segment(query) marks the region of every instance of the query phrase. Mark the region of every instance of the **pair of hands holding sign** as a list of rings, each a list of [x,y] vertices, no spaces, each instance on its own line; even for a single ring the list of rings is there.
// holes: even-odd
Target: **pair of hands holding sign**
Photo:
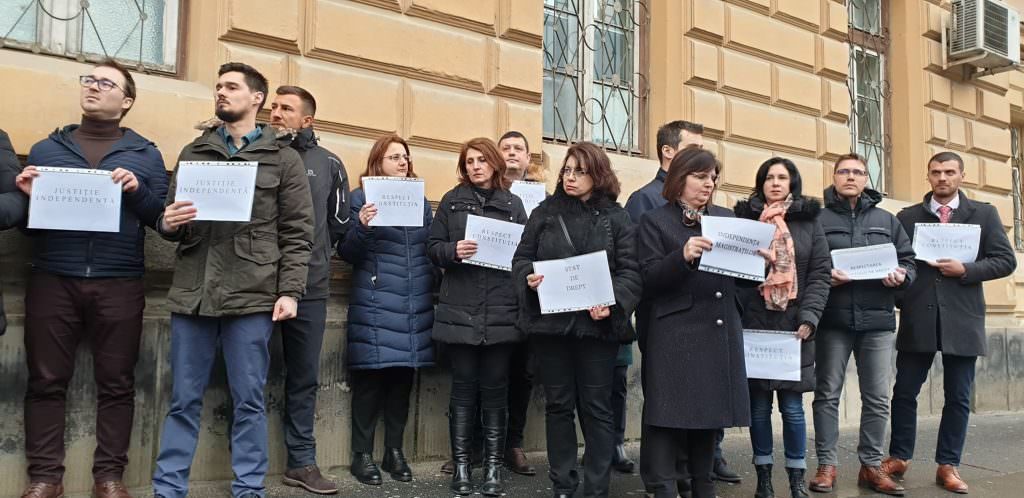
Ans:
[[[126,193],[133,193],[139,189],[139,182],[136,176],[129,170],[122,168],[115,168],[111,173],[111,178],[114,183],[122,184],[122,191]],[[35,165],[28,165],[17,176],[15,181],[18,188],[25,194],[30,196],[32,192],[32,184],[34,179],[40,175],[40,172]]]
[[[595,321],[602,320],[610,316],[610,308],[606,306],[589,307],[588,311],[591,319]],[[536,291],[543,281],[544,276],[540,274],[530,273],[526,278],[529,288]]]

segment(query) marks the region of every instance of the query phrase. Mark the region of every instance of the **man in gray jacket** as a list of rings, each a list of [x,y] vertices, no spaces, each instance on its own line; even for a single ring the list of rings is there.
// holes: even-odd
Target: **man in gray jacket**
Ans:
[[[889,414],[890,363],[893,351],[896,322],[894,309],[896,292],[909,286],[915,274],[914,254],[910,239],[895,216],[876,205],[883,199],[879,192],[866,187],[868,177],[865,159],[856,153],[840,156],[834,165],[833,185],[824,190],[825,209],[819,216],[830,250],[845,249],[881,244],[894,244],[899,264],[885,279],[853,281],[843,270],[832,269],[832,288],[816,334],[816,386],[813,404],[816,452],[819,464],[816,475],[810,482],[810,490],[818,492],[832,492],[836,478],[839,402],[851,353],[855,356],[862,403],[858,455],[861,465],[858,483],[880,493],[903,495],[904,488],[880,469],[886,425]]]
[[[337,494],[337,485],[323,477],[316,463],[316,444],[314,436],[315,411],[320,357],[326,322],[326,303],[329,296],[330,260],[333,249],[349,227],[348,178],[342,163],[337,156],[319,145],[313,129],[316,101],[308,91],[296,86],[281,86],[276,89],[276,95],[271,105],[270,125],[278,129],[295,133],[291,146],[302,158],[311,192],[314,214],[314,241],[308,268],[306,292],[298,303],[298,317],[281,323],[281,334],[286,368],[284,428],[288,457],[287,468],[283,480],[284,484],[320,494]]]

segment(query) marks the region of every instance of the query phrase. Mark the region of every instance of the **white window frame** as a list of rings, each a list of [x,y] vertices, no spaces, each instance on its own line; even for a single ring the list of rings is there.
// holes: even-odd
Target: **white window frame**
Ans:
[[[36,18],[36,40],[32,42],[15,39],[2,39],[2,46],[22,49],[85,61],[98,61],[106,57],[103,53],[82,52],[84,29],[94,29],[90,26],[82,26],[88,21],[84,13],[69,21],[58,20],[40,11]],[[163,60],[172,62],[168,64],[155,64],[122,57],[116,58],[133,67],[142,64],[146,69],[168,73],[176,73],[178,68],[180,0],[165,0],[164,6],[162,32],[163,38]],[[66,18],[81,10],[81,0],[41,0],[41,5],[54,16]],[[102,0],[89,0],[95,3]],[[109,51],[115,47],[106,47]],[[29,3],[37,3],[33,0]]]
[[[595,122],[591,118],[597,115],[600,109],[597,102],[595,87],[602,84],[596,80],[594,68],[596,49],[587,47],[596,47],[595,35],[597,22],[595,16],[601,6],[606,6],[609,1],[618,2],[622,0],[569,0],[577,2],[579,12],[577,12],[578,24],[582,26],[582,33],[576,46],[578,66],[574,68],[580,89],[577,93],[577,115],[575,119],[575,136],[563,138],[544,135],[545,141],[557,143],[571,143],[579,141],[593,141],[595,127],[602,126],[605,122],[603,117]],[[643,107],[643,97],[637,95],[642,81],[640,66],[641,58],[642,26],[638,25],[633,28],[631,44],[633,62],[632,87],[632,113],[627,116],[630,130],[629,144],[619,143],[617,149],[614,143],[598,142],[594,143],[611,152],[633,155],[641,154],[643,146],[640,133],[642,125],[646,122],[646,111]],[[644,12],[643,0],[631,0],[633,8],[633,19],[640,19]],[[545,1],[545,18],[549,7]]]

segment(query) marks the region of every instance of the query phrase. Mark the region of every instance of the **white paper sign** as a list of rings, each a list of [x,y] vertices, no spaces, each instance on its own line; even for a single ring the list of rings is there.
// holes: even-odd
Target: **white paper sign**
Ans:
[[[377,214],[370,223],[371,226],[423,227],[425,182],[420,178],[397,177],[366,177],[361,180],[367,203],[374,203],[378,210]]]
[[[843,271],[853,280],[870,280],[883,279],[898,268],[897,251],[892,243],[888,243],[845,249],[839,249],[831,251],[832,260],[834,269]]]
[[[713,243],[713,249],[702,253],[698,270],[763,282],[765,277],[765,259],[757,253],[757,249],[769,249],[775,230],[774,225],[757,221],[740,218],[709,216],[702,216],[702,237],[710,239]]]
[[[975,262],[980,245],[981,226],[973,224],[933,223],[917,223],[914,230],[913,247],[918,260],[934,262],[938,259],[948,258],[958,260],[963,263]]]
[[[179,162],[176,178],[175,201],[189,200],[193,202],[197,215],[195,220],[202,221],[250,222],[258,167],[258,162],[228,161],[183,161]]]
[[[534,274],[543,275],[543,280],[537,290],[542,314],[547,314],[585,310],[597,306],[610,306],[616,304],[606,252],[601,251],[559,260],[538,261],[533,264]]]
[[[795,332],[785,331],[751,330],[744,329],[744,350],[747,378],[789,381],[801,381],[801,341],[796,338]]]
[[[110,171],[84,168],[36,167],[41,174],[33,180],[29,207],[28,228],[41,229],[105,232],[120,232],[122,185],[112,180]]]
[[[514,181],[510,189],[512,193],[520,197],[524,205],[526,213],[529,216],[534,208],[546,198],[546,189],[543,183],[527,181]]]
[[[465,232],[465,239],[477,241],[477,251],[472,258],[462,260],[465,263],[507,271],[511,271],[512,259],[521,239],[524,226],[519,224],[497,220],[475,215],[468,215]]]

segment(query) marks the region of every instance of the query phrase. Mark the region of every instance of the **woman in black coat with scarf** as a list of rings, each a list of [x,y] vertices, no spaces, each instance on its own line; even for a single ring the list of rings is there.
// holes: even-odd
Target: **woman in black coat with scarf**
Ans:
[[[452,362],[452,383],[449,412],[449,425],[454,467],[451,488],[459,496],[473,493],[470,469],[470,451],[477,418],[477,403],[479,399],[483,431],[485,478],[480,493],[489,496],[500,496],[504,491],[501,472],[507,421],[508,377],[513,344],[525,340],[516,325],[518,305],[509,272],[461,263],[476,254],[477,242],[465,239],[466,220],[470,214],[525,225],[527,217],[522,201],[508,190],[509,183],[504,179],[505,163],[493,141],[486,138],[475,138],[462,145],[457,168],[460,183],[442,197],[431,226],[427,247],[428,256],[444,273],[432,331],[433,340],[447,345],[446,351]]]
[[[579,483],[576,467],[577,443],[574,416],[576,410],[585,426],[584,497],[607,497],[614,446],[613,414],[611,404],[613,376],[620,342],[630,342],[636,337],[630,318],[639,297],[641,287],[633,225],[626,211],[615,201],[621,188],[605,152],[593,143],[581,142],[569,148],[553,195],[541,203],[532,213],[513,260],[513,279],[520,296],[520,327],[529,334],[533,353],[537,361],[538,375],[546,394],[546,442],[555,497],[572,497]],[[542,315],[536,290],[544,285],[544,275],[534,272],[533,262],[567,258],[599,251],[606,251],[616,304],[577,311]]]
[[[775,236],[769,251],[772,256],[765,282],[754,291],[745,292],[743,322],[744,329],[751,329],[796,332],[796,340],[801,340],[801,381],[786,381],[750,379],[751,424],[750,435],[754,455],[753,459],[758,479],[756,498],[774,497],[771,481],[773,442],[771,419],[773,396],[777,397],[782,418],[786,465],[792,497],[808,497],[803,479],[806,469],[806,425],[801,395],[815,388],[813,335],[828,298],[830,286],[831,262],[826,238],[818,219],[821,208],[819,201],[802,196],[800,174],[793,162],[785,158],[773,157],[760,166],[755,177],[755,187],[749,200],[737,203],[734,210],[738,217],[759,220],[776,226]]]
[[[677,497],[677,463],[688,462],[693,498],[714,498],[715,490],[711,476],[716,436],[720,428],[749,426],[750,413],[737,285],[744,281],[731,277],[697,270],[702,252],[713,249],[712,241],[702,236],[701,220],[704,215],[732,217],[731,210],[710,204],[722,166],[711,152],[698,148],[686,148],[672,159],[662,194],[668,203],[647,213],[640,223],[638,249],[644,285],[643,299],[650,314],[639,343],[642,354],[644,400],[640,472],[647,490],[657,498]]]

